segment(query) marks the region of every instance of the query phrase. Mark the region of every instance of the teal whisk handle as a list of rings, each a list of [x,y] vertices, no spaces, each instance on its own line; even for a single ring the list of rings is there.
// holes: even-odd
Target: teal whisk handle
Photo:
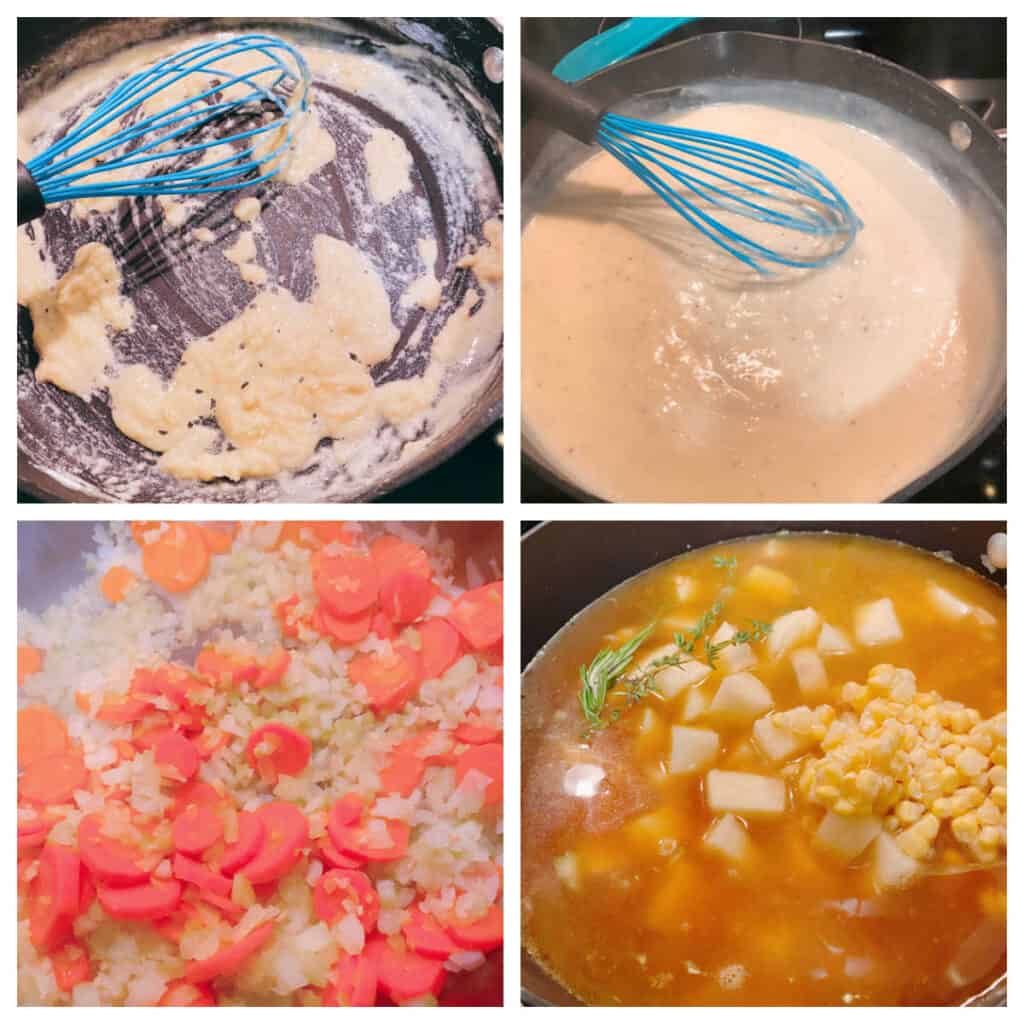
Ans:
[[[552,75],[531,61],[523,59],[521,63],[522,86],[527,98],[538,106],[538,117],[588,145],[595,143],[601,120],[606,108]]]
[[[610,66],[639,53],[677,28],[700,19],[691,17],[687,18],[632,18],[589,39],[565,55],[554,68],[554,76],[566,82],[575,82],[588,77]]]
[[[45,211],[46,205],[41,192],[35,180],[25,165],[19,159],[18,164],[18,222],[19,226],[37,218]]]

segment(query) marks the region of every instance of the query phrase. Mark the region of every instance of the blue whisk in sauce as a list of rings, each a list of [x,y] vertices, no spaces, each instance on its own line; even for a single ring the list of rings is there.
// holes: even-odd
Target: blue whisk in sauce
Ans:
[[[231,191],[266,181],[278,173],[294,141],[298,116],[306,111],[311,77],[305,60],[295,47],[276,36],[254,33],[201,43],[160,61],[120,82],[108,96],[44,151],[19,167],[19,224],[41,215],[46,206],[78,199],[111,196],[177,195],[184,196]]]
[[[734,136],[645,121],[609,113],[602,116],[595,139],[599,145],[625,165],[701,234],[754,270],[769,274],[773,265],[797,269],[823,267],[837,260],[851,247],[862,224],[845,198],[821,171],[802,160],[779,149]],[[802,255],[798,244],[790,254],[759,241],[728,221],[743,218],[801,235],[812,244]]]

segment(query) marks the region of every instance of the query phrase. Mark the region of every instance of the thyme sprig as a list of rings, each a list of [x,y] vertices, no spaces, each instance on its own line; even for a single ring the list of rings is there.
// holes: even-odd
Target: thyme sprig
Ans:
[[[709,634],[721,616],[724,602],[718,599],[702,615],[694,626],[672,635],[678,652],[649,661],[643,668],[629,671],[634,655],[656,628],[657,622],[652,622],[619,648],[603,648],[588,665],[579,666],[581,685],[579,701],[586,724],[583,734],[584,741],[616,722],[624,712],[658,690],[655,680],[656,674],[665,667],[681,665],[701,653],[706,663],[713,668],[720,652],[730,646],[763,641],[771,631],[771,625],[761,620],[750,619],[750,629],[737,631],[729,639],[716,643],[711,642]],[[713,556],[713,565],[727,571],[729,580],[733,577],[737,564],[735,557]],[[623,696],[624,704],[606,713],[607,695],[618,685]]]

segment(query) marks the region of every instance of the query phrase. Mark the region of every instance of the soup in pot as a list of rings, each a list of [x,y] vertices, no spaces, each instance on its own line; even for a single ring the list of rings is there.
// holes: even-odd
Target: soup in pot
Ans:
[[[525,675],[523,720],[523,941],[534,960],[584,1003],[639,1005],[957,1005],[986,989],[1006,971],[1006,619],[1004,591],[954,563],[906,546],[851,535],[807,534],[745,540],[701,549],[645,572],[597,601],[548,643]]]

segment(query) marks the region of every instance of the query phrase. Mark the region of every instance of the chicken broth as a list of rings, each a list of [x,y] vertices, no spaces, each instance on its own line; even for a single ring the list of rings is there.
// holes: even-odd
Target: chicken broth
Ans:
[[[795,1005],[955,1005],[984,989],[1005,971],[1005,597],[1001,589],[956,565],[903,545],[844,535],[786,536],[741,541],[702,549],[648,571],[600,600],[550,643],[525,677],[523,719],[523,940],[533,957],[567,989],[588,1004]],[[606,697],[598,728],[588,727],[580,706],[580,665],[592,667],[601,649],[620,649],[652,622],[654,626]]]

